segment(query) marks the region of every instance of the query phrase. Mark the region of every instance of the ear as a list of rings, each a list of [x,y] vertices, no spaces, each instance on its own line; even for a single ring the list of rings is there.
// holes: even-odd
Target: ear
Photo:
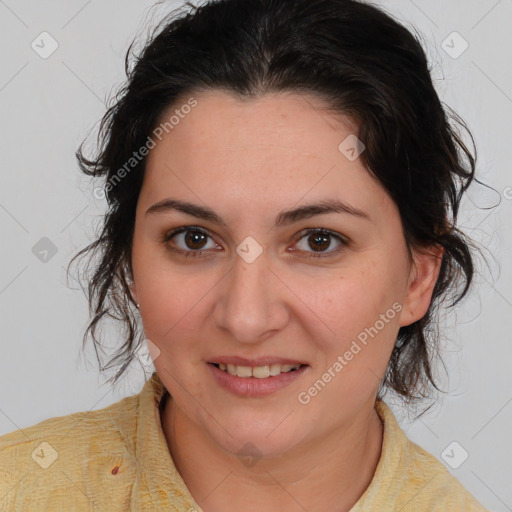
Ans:
[[[437,245],[426,248],[418,249],[413,249],[413,260],[409,277],[407,293],[400,322],[400,327],[409,325],[422,318],[426,313],[430,305],[433,291],[438,278],[444,252],[444,247]]]

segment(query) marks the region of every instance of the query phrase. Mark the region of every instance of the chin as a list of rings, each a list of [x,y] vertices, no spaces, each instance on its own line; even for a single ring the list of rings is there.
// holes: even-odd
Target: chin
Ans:
[[[247,416],[235,419],[231,414],[230,421],[219,419],[219,424],[225,426],[226,430],[219,426],[212,431],[212,424],[211,420],[204,426],[210,432],[210,436],[221,448],[230,453],[246,457],[276,457],[290,451],[306,437],[306,433],[293,428],[301,424],[292,425],[280,415],[260,417],[254,412],[249,419]]]

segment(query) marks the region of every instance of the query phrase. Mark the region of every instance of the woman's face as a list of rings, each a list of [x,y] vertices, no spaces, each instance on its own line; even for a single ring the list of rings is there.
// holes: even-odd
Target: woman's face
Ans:
[[[357,155],[353,126],[319,109],[320,100],[299,94],[271,95],[243,102],[226,93],[218,91],[192,95],[197,102],[192,109],[174,105],[166,120],[178,109],[172,129],[162,130],[147,158],[147,168],[137,207],[132,259],[135,298],[139,303],[146,336],[158,349],[154,365],[181,414],[218,445],[233,453],[253,444],[259,453],[273,455],[319,439],[349,423],[367,406],[371,409],[400,327],[421,318],[428,308],[438,266],[435,259],[415,254],[416,266],[410,263],[397,207],[377,181],[370,176]],[[338,202],[338,207],[319,214],[320,206]],[[290,372],[284,364],[303,366]],[[314,233],[321,228],[329,232]]]

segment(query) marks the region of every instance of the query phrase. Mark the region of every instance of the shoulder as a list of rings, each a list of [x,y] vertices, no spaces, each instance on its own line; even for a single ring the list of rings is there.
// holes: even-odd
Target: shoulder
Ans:
[[[128,433],[135,430],[136,424],[136,415],[138,407],[138,394],[123,399],[102,409],[74,413],[69,415],[51,418],[26,428],[16,430],[0,437],[1,464],[4,465],[11,455],[18,455],[30,448],[34,449],[40,443],[53,441],[57,445],[55,448],[67,449],[71,447],[76,450],[83,451],[91,440],[101,445],[115,441],[112,437],[119,438],[120,430]],[[117,429],[112,429],[113,425]]]
[[[351,512],[357,512],[368,509],[399,510],[403,512],[433,512],[451,510],[463,510],[467,512],[489,512],[463,486],[436,457],[415,443],[409,440],[398,424],[390,408],[384,402],[378,401],[376,407],[384,426],[384,433],[381,456],[373,479],[368,488]]]
[[[95,489],[84,489],[84,482],[105,481],[116,476],[116,486],[119,487],[119,479],[124,477],[128,486],[130,475],[120,475],[114,468],[128,458],[133,458],[133,444],[135,440],[138,404],[138,395],[134,395],[102,409],[85,412],[80,412],[43,421],[35,425],[0,436],[0,510],[31,510],[40,509],[42,496],[48,497],[53,510],[59,510],[58,503],[69,510],[70,498],[78,500],[74,505],[83,504],[83,510],[88,510],[91,506],[90,496],[94,496]],[[86,477],[92,473],[104,473],[99,478],[91,479]],[[122,464],[123,468],[135,467],[134,464]]]
[[[437,458],[418,445],[407,439],[407,454],[405,458],[406,464],[405,468],[407,479],[416,494],[410,496],[411,504],[411,510],[423,510],[417,507],[425,507],[425,510],[433,511],[462,510],[469,512],[488,512],[459,481]]]

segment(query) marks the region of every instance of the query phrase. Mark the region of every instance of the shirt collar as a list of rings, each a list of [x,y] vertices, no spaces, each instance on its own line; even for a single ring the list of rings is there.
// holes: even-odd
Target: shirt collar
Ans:
[[[381,400],[376,400],[375,408],[383,424],[383,437],[380,457],[373,477],[369,485],[363,494],[349,512],[361,512],[375,508],[376,504],[382,503],[382,495],[389,491],[389,475],[393,475],[393,480],[396,482],[400,481],[407,463],[404,459],[405,455],[408,451],[406,446],[409,441],[401,429],[393,413],[387,404]]]
[[[133,494],[136,501],[133,505],[135,510],[147,510],[149,503],[158,510],[163,509],[173,512],[192,511],[202,512],[202,510],[194,500],[177,470],[171,457],[162,427],[159,406],[161,401],[168,393],[157,373],[155,371],[145,384],[139,395],[139,401],[135,453],[140,472],[135,484],[137,488]]]
[[[202,512],[201,508],[195,501],[188,490],[171,457],[161,423],[160,406],[164,400],[169,398],[169,393],[155,371],[145,384],[139,396],[139,414],[137,422],[136,449],[136,460],[140,462],[142,474],[136,485],[139,489],[133,494],[142,502],[137,504],[141,507],[150,503],[174,512],[189,511]],[[383,423],[383,440],[380,458],[371,483],[350,512],[366,511],[372,503],[378,502],[378,496],[382,491],[380,483],[385,480],[385,475],[396,474],[400,466],[404,464],[403,457],[407,452],[405,444],[409,442],[386,403],[377,399],[376,410]]]

